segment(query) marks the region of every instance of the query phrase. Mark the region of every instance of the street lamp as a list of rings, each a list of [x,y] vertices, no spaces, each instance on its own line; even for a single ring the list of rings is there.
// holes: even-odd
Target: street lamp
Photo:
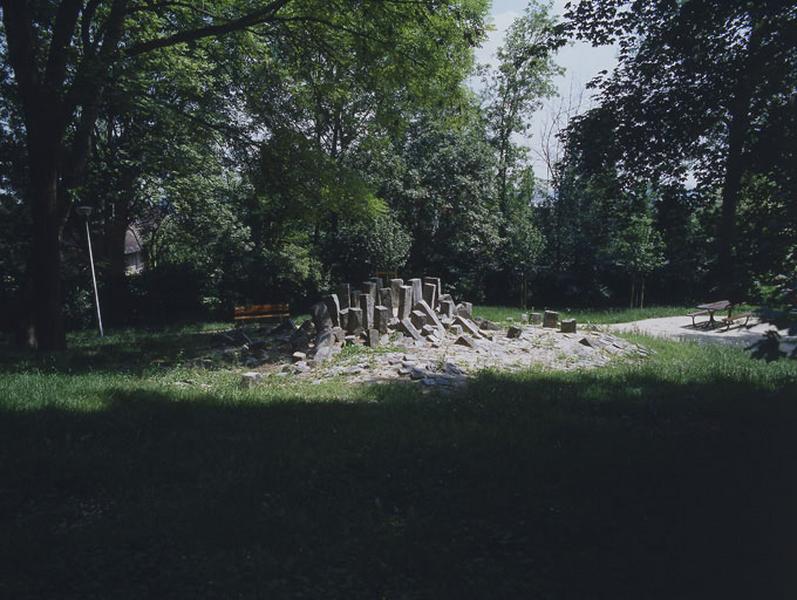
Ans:
[[[88,206],[76,206],[76,212],[85,219],[85,224],[88,243],[89,254],[96,309],[97,313],[100,337],[104,337],[100,306],[93,256],[89,224],[89,218],[92,212],[92,207]]]

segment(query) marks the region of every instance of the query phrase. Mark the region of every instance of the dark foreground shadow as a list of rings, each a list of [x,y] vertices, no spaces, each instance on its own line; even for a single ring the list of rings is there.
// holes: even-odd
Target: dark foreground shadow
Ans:
[[[529,380],[484,376],[462,396],[445,398],[409,394],[405,388],[380,386],[368,391],[372,402],[229,404],[209,395],[179,402],[154,392],[112,390],[113,407],[103,413],[81,414],[53,411],[0,414],[0,597],[11,598],[793,598],[795,589],[795,403],[790,390],[765,392],[713,383],[676,386],[648,377],[609,382],[586,375],[563,379],[539,376]]]

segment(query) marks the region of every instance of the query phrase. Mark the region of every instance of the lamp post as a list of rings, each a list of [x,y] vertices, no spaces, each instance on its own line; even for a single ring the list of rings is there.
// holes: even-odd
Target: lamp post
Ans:
[[[76,206],[76,212],[85,218],[85,223],[88,245],[91,270],[96,309],[97,313],[100,337],[104,337],[103,327],[100,307],[98,291],[95,271],[89,224],[89,218],[92,212],[92,207],[88,206]]]

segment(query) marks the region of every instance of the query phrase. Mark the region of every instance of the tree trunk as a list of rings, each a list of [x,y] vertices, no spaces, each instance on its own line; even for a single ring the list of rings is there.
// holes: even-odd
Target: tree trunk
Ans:
[[[29,191],[32,214],[32,244],[29,276],[32,296],[30,300],[31,322],[24,340],[29,347],[44,352],[63,350],[66,346],[62,307],[61,270],[61,238],[64,220],[64,215],[58,199],[58,173],[55,161],[58,152],[57,143],[43,145],[30,159],[30,174],[31,180]]]
[[[629,306],[630,308],[634,308],[635,291],[635,279],[632,275],[631,281],[630,296],[630,302]]]
[[[645,279],[642,279],[640,285],[641,286],[640,291],[640,300],[639,309],[644,308],[645,283]]]

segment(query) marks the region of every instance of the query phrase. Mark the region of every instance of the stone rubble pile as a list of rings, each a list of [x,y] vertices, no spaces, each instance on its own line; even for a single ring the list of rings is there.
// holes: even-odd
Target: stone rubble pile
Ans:
[[[289,321],[269,331],[265,340],[256,340],[244,345],[248,350],[244,364],[254,367],[257,363],[253,348],[263,357],[270,357],[269,365],[277,375],[294,375],[320,382],[329,377],[343,377],[356,382],[373,382],[403,379],[442,389],[451,389],[463,384],[468,376],[484,369],[509,371],[538,367],[565,370],[600,367],[619,357],[645,357],[649,351],[614,335],[599,331],[577,332],[575,320],[560,320],[558,312],[550,311],[522,315],[521,322],[504,327],[485,319],[474,318],[471,303],[456,303],[450,294],[442,293],[440,278],[426,277],[407,280],[391,279],[386,286],[379,277],[363,282],[358,290],[345,283],[311,307],[312,318],[298,326]],[[362,345],[376,350],[333,361],[328,360],[348,345]],[[241,384],[248,387],[261,380],[256,371],[244,374]]]

